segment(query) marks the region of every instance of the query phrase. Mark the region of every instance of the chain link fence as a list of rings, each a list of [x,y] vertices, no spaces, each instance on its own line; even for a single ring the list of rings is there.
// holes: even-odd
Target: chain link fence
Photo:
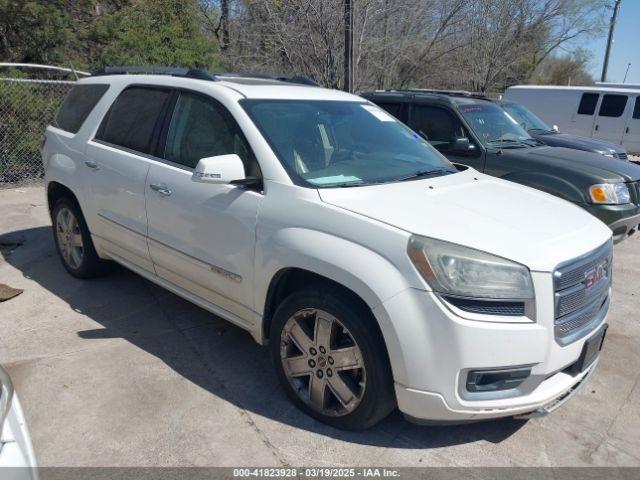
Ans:
[[[39,80],[1,77],[0,82],[0,188],[18,183],[32,182],[41,179],[44,173],[40,152],[41,139],[45,129],[51,122],[62,101],[75,82],[60,80]]]

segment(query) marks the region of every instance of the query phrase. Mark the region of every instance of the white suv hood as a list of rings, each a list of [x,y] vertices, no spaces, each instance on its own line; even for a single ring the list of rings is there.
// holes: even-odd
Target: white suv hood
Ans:
[[[516,261],[536,271],[553,271],[558,264],[586,253],[605,243],[612,235],[611,230],[603,223],[579,207],[541,191],[482,174],[472,169],[455,174],[428,179],[360,187],[319,189],[319,195],[324,202],[383,222],[409,232],[474,248]]]

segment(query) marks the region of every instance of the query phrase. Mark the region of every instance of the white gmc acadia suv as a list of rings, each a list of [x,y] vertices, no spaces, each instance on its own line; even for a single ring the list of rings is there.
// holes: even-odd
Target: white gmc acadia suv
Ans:
[[[55,241],[65,268],[75,277],[88,278],[104,272],[104,260],[112,260],[250,332],[259,344],[269,344],[280,380],[290,399],[309,415],[339,428],[356,429],[372,426],[396,407],[414,421],[458,422],[517,415],[531,416],[549,412],[573,394],[595,367],[605,333],[610,294],[612,259],[611,230],[580,208],[545,193],[482,174],[470,168],[450,163],[423,139],[377,107],[357,96],[309,85],[296,78],[275,79],[177,69],[119,69],[114,66],[78,82],[47,129],[42,150]]]

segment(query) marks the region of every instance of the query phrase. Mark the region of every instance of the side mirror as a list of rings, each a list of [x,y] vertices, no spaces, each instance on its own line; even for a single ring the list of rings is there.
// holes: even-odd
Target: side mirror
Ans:
[[[552,128],[553,131],[558,132],[559,132],[559,127],[557,125],[553,125]]]
[[[192,180],[196,182],[216,184],[230,184],[235,182],[245,180],[245,176],[244,165],[240,157],[236,154],[227,154],[210,157],[200,159],[193,172]]]
[[[472,144],[468,138],[464,137],[460,138],[457,138],[452,141],[449,148],[449,151],[457,153],[465,154],[471,153],[475,151],[475,145]]]

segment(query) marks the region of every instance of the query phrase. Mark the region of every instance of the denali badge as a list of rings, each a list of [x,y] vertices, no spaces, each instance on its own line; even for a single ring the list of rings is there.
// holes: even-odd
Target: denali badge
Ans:
[[[592,269],[585,272],[585,279],[584,283],[587,290],[588,289],[597,284],[601,280],[607,277],[607,266],[608,262],[606,260],[595,266],[593,269]]]

